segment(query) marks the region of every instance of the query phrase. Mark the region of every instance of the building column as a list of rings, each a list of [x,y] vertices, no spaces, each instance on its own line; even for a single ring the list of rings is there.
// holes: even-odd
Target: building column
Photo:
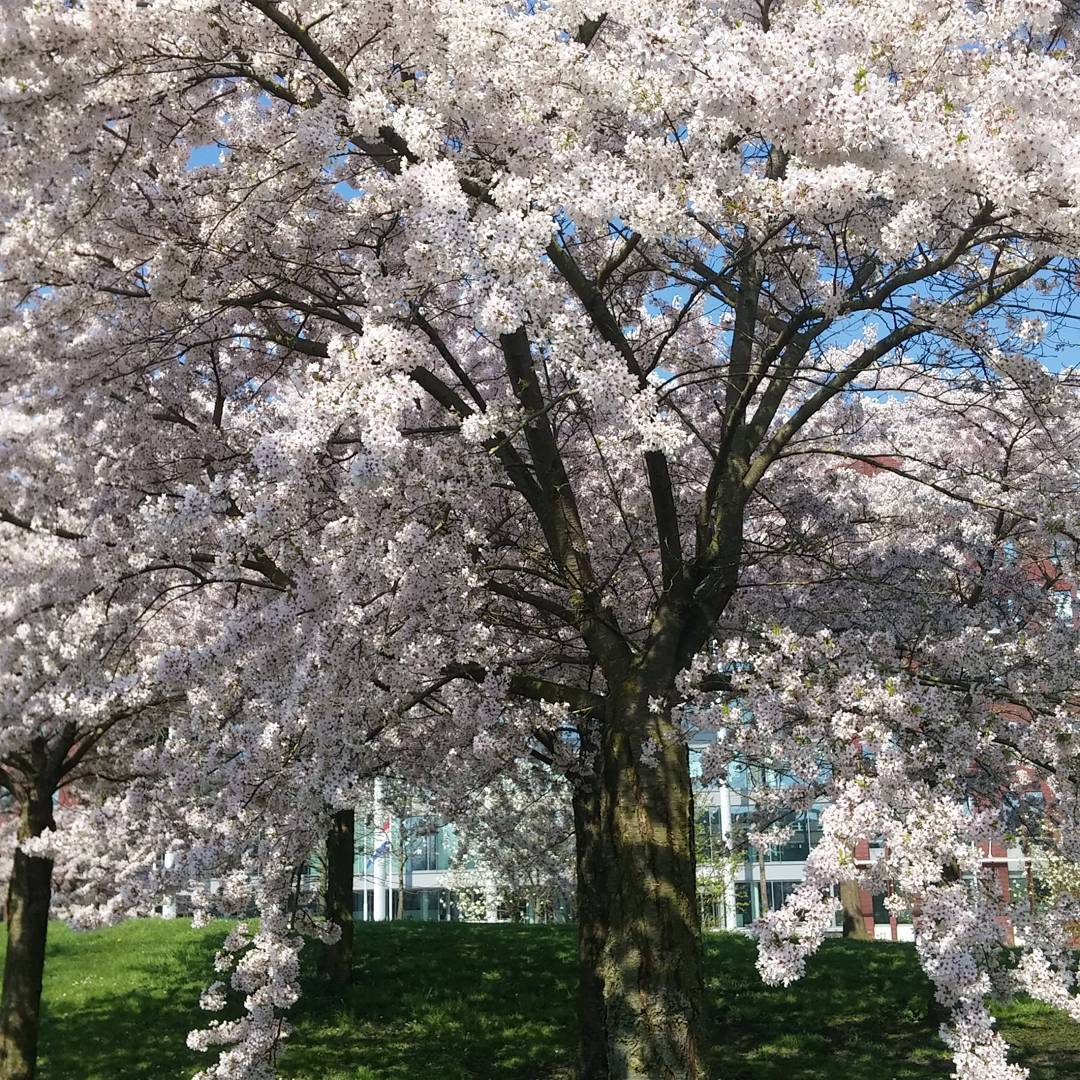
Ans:
[[[389,847],[386,852],[374,859],[372,876],[373,882],[373,921],[387,921],[388,917],[386,899],[388,876]],[[382,828],[384,809],[382,805],[382,779],[377,777],[374,783],[374,816],[375,826],[372,842],[372,854],[377,851],[385,838]]]
[[[176,919],[178,914],[176,896],[170,893],[163,896],[161,913],[163,919]],[[164,859],[164,869],[167,871],[171,870],[175,864],[175,854],[172,850],[165,852]]]
[[[724,930],[734,929],[736,925],[736,896],[734,874],[729,872],[725,868],[725,895],[723,907],[724,917]],[[730,841],[732,826],[731,801],[731,790],[725,782],[720,788],[721,835],[726,844]]]

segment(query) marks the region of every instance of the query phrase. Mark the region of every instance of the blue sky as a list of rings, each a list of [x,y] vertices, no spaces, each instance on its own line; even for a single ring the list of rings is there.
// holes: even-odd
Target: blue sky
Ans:
[[[1042,348],[1038,352],[1038,357],[1050,371],[1057,372],[1066,367],[1080,365],[1080,316],[1072,319],[1065,318],[1055,327]],[[209,143],[193,147],[190,151],[186,167],[190,170],[219,164],[222,155],[227,155],[232,151],[221,143]],[[343,181],[335,185],[335,191],[346,200],[361,197],[364,192]],[[690,291],[687,286],[673,286],[661,294],[666,300],[678,295],[684,300],[688,299]]]
[[[197,146],[191,149],[186,166],[189,171],[201,167],[218,165],[221,153],[227,155],[231,152],[228,148],[216,143],[210,143]]]

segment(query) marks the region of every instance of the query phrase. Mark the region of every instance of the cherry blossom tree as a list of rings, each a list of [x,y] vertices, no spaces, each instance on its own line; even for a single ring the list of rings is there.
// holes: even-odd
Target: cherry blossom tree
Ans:
[[[157,597],[147,595],[136,582],[114,578],[92,558],[91,529],[103,535],[110,529],[72,450],[71,433],[60,428],[58,413],[27,415],[17,397],[4,408],[0,452],[3,488],[0,504],[0,576],[3,600],[0,615],[0,784],[14,804],[17,826],[7,887],[7,940],[0,1021],[0,1075],[21,1080],[34,1076],[47,927],[54,879],[50,835],[56,824],[54,803],[61,790],[82,790],[85,795],[125,774],[136,748],[152,741],[161,729],[161,714],[172,699],[156,677],[152,648],[169,617]]]
[[[753,558],[756,522],[770,519],[773,475],[821,476],[809,453],[841,449],[848,434],[834,404],[867,393],[907,391],[943,405],[923,439],[952,440],[950,399],[971,375],[1038,386],[1041,368],[1026,358],[1065,303],[1076,244],[1078,93],[1072,23],[1063,7],[1041,0],[929,9],[918,0],[740,5],[682,0],[655,10],[616,0],[599,9],[577,2],[278,4],[264,0],[14,5],[3,29],[4,290],[12,311],[2,348],[38,395],[75,402],[90,384],[107,396],[110,445],[146,497],[130,546],[275,595],[228,621],[232,637],[175,664],[231,691],[245,682],[219,661],[236,643],[264,634],[244,748],[200,749],[245,775],[280,743],[262,727],[316,723],[312,752],[285,758],[327,805],[356,766],[344,702],[364,701],[364,716],[407,714],[438,732],[415,757],[464,745],[577,730],[575,813],[582,971],[582,1077],[698,1077],[702,994],[684,703],[714,678],[714,651]],[[957,1042],[961,1075],[975,1077],[992,1041],[974,1020]],[[858,806],[837,792],[835,836],[855,835]],[[278,838],[299,807],[260,800]],[[218,1075],[259,1075],[247,1051]],[[879,805],[895,803],[911,775],[905,763]],[[195,713],[239,699],[206,691]],[[287,992],[255,1002],[271,1018]],[[957,885],[926,893],[925,912]],[[177,795],[198,787],[180,768]],[[960,710],[957,731],[985,713]]]
[[[786,782],[754,790],[755,801],[765,808],[804,809],[826,795],[822,843],[810,854],[806,884],[760,927],[760,971],[769,981],[791,981],[834,920],[834,887],[848,885],[891,894],[890,903],[914,912],[919,952],[948,1020],[942,1031],[963,1076],[1023,1077],[994,1030],[986,996],[1023,991],[1075,1013],[1065,947],[1078,896],[1065,888],[1037,913],[1026,895],[1006,899],[980,866],[988,843],[1051,843],[1066,865],[1075,858],[1075,729],[1080,673],[1073,607],[1077,544],[1076,455],[1080,448],[1075,392],[1003,381],[959,387],[948,396],[845,405],[825,451],[814,451],[816,484],[801,461],[795,474],[785,470],[801,451],[781,462],[768,483],[773,511],[753,522],[758,566],[746,572],[744,589],[728,614],[743,627],[727,636],[737,708],[714,703],[726,736],[714,751],[718,771],[732,760],[760,764],[783,774]],[[1012,795],[1032,789],[1051,793],[1051,811],[1037,824],[1014,817]],[[856,865],[851,854],[858,840],[877,839],[884,854],[869,865]],[[1002,949],[1012,925],[1028,948],[1017,964]]]
[[[575,893],[574,866],[574,831],[570,787],[564,775],[536,759],[522,756],[492,781],[467,794],[454,806],[443,811],[454,823],[456,841],[449,884],[458,894],[458,907],[467,910],[469,918],[488,918],[494,901],[511,912],[514,919],[530,904],[536,917],[554,917],[559,900],[572,901]]]

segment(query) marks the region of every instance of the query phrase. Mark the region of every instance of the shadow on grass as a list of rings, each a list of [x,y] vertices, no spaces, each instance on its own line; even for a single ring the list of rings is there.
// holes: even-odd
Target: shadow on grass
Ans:
[[[357,926],[353,986],[337,995],[315,977],[317,946],[304,950],[305,992],[292,1017],[296,1029],[279,1071],[290,1080],[570,1080],[576,1030],[576,939],[573,927],[394,923]],[[830,941],[810,960],[805,978],[788,988],[765,988],[754,969],[755,945],[743,936],[709,934],[706,938],[705,967],[710,1004],[706,1039],[709,1075],[728,1080],[945,1080],[953,1069],[929,1015],[930,989],[910,946]],[[211,1059],[187,1050],[184,1035],[207,1019],[196,1002],[212,973],[212,958],[225,933],[225,923],[194,933],[185,924],[145,920],[90,934],[75,934],[60,925],[50,928],[39,1080],[185,1080]],[[1029,1001],[1000,1007],[1001,1033],[1016,1046],[1016,1059],[1032,1068],[1032,1080],[1080,1080],[1080,1025]]]
[[[309,992],[296,1012],[296,1033],[281,1063],[282,1077],[328,1080],[412,1080],[425,1077],[453,1080],[494,1077],[510,1080],[533,1080],[567,1074],[574,1052],[576,937],[571,927],[404,923],[357,926],[354,982],[345,995],[337,995],[311,979]],[[307,966],[314,969],[314,949]]]
[[[930,988],[911,950],[882,943],[827,942],[808,964],[806,977],[789,987],[764,987],[754,968],[756,946],[751,940],[735,935],[711,935],[707,940],[706,972],[711,1011],[712,1072],[733,1080],[814,1080],[827,1076],[864,1080],[919,1080],[950,1075],[951,1066],[928,1015]]]
[[[344,996],[314,986],[298,1012],[296,1037],[282,1064],[282,1075],[299,1080],[412,1080],[420,1077],[549,1080],[571,1076],[575,1033],[575,940],[573,928],[402,924],[357,927],[355,983]],[[707,1037],[709,1074],[729,1080],[925,1080],[948,1077],[952,1068],[928,1017],[929,987],[910,949],[879,944],[828,943],[810,963],[806,978],[790,988],[766,988],[754,970],[755,944],[739,935],[709,935],[706,942],[706,967],[710,1009]]]
[[[735,935],[710,935],[706,941],[706,968],[710,1007],[711,1074],[730,1080],[816,1080],[840,1076],[852,1080],[925,1080],[950,1077],[954,1066],[937,1033],[937,1022],[930,1016],[931,986],[919,966],[913,946],[882,942],[827,941],[809,962],[805,978],[787,988],[765,988],[754,970],[755,943]],[[1031,1080],[1080,1080],[1080,1027],[1053,1010],[1026,1000],[996,1008],[1001,1032],[1013,1048],[1011,1059],[1031,1069]]]
[[[1014,1049],[1016,1058],[1031,1069],[1031,1080],[1075,1080],[1080,1077],[1080,1025],[1070,1021],[1061,1014],[1028,1000],[1017,1000],[995,1008],[1002,1034]]]
[[[227,931],[221,927],[193,933],[187,925],[135,922],[89,934],[75,934],[61,926],[50,926],[38,1074],[39,1080],[186,1080],[210,1059],[189,1050],[185,1042],[187,1032],[206,1018],[197,1005],[202,988],[212,979],[214,954]]]

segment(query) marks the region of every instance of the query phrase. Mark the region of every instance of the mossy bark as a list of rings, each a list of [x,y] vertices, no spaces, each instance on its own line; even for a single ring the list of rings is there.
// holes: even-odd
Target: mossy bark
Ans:
[[[7,946],[0,1003],[0,1080],[33,1080],[36,1071],[42,986],[52,882],[52,860],[31,857],[16,848],[7,897]],[[39,836],[54,825],[50,792],[31,794],[22,800],[18,836],[20,841]]]
[[[331,983],[340,986],[347,985],[351,978],[353,959],[353,911],[352,907],[355,824],[354,809],[339,810],[332,818],[326,841],[325,882],[325,918],[342,929],[338,941],[328,946],[323,955],[322,975]]]
[[[696,895],[691,786],[686,744],[672,723],[668,708],[650,708],[658,700],[671,699],[671,679],[637,673],[610,693],[602,743],[601,832],[597,858],[602,864],[603,937],[599,944],[609,1080],[698,1080],[703,1075],[699,1034],[703,1008],[700,926]]]
[[[576,905],[579,969],[578,999],[579,1031],[577,1070],[579,1080],[608,1080],[607,1034],[602,963],[606,935],[603,837],[601,830],[601,800],[600,777],[593,771],[576,782],[573,797],[575,827],[577,886]]]

